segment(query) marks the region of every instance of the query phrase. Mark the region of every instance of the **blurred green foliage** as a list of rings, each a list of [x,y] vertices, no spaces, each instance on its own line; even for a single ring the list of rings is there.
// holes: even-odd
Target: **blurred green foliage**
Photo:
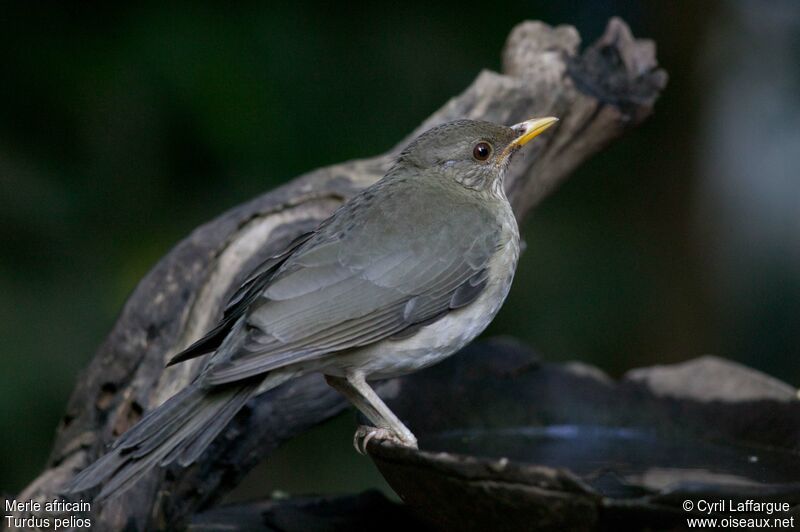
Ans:
[[[690,225],[691,192],[696,178],[694,133],[699,125],[701,106],[698,55],[718,7],[715,3],[541,2],[504,3],[428,2],[422,8],[400,3],[388,5],[236,3],[153,3],[124,7],[114,4],[8,4],[0,15],[0,241],[0,330],[3,370],[0,380],[0,491],[16,492],[43,466],[59,416],[74,382],[111,326],[128,293],[161,255],[196,226],[232,206],[316,167],[385,151],[452,96],[465,88],[482,68],[498,69],[500,50],[511,27],[527,18],[576,25],[586,42],[598,37],[610,15],[622,15],[636,34],[658,41],[660,63],[671,73],[670,85],[648,123],[585,165],[527,221],[523,232],[528,245],[509,301],[488,333],[519,336],[551,360],[581,359],[617,374],[631,367],[686,359],[709,352],[736,358],[797,384],[800,374],[789,358],[798,335],[787,328],[795,309],[773,291],[768,320],[752,324],[745,343],[730,341],[729,330],[708,293],[704,251],[694,243]],[[778,334],[769,351],[744,349]]]

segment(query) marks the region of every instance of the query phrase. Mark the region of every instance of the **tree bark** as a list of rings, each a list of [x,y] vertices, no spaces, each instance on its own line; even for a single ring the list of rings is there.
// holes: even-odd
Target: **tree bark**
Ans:
[[[398,153],[411,138],[439,123],[465,117],[511,124],[536,116],[553,115],[561,119],[554,131],[533,144],[510,167],[506,187],[517,217],[521,219],[583,161],[647,117],[666,80],[666,73],[657,67],[654,42],[634,39],[624,21],[611,19],[603,36],[583,53],[579,53],[580,36],[570,25],[553,28],[539,22],[524,22],[512,30],[504,49],[502,74],[484,70],[465,91],[448,102],[387,153],[315,170],[233,209],[196,229],[162,258],[137,286],[108,336],[76,384],[57,434],[47,468],[18,496],[18,500],[60,498],[60,489],[81,469],[102,454],[106,445],[140,419],[144,411],[154,408],[191,381],[202,364],[197,359],[165,370],[164,363],[214,325],[228,296],[257,263],[330,215],[343,201],[382,176]],[[254,399],[192,467],[159,469],[151,472],[122,497],[92,509],[94,530],[171,528],[217,500],[280,443],[336,414],[347,405],[317,376],[307,376]]]

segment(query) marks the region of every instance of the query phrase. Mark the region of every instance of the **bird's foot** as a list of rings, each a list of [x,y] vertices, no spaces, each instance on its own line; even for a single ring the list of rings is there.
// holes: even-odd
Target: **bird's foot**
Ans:
[[[418,447],[416,438],[411,434],[404,436],[398,434],[390,429],[367,426],[362,425],[358,427],[353,440],[354,447],[359,454],[366,455],[367,445],[373,439],[388,441],[400,445],[410,447],[417,449]]]

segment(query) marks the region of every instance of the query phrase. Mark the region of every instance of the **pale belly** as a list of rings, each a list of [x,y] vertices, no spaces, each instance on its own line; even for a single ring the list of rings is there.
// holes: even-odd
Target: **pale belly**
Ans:
[[[458,351],[483,331],[497,314],[510,289],[519,253],[519,247],[514,226],[515,234],[504,247],[496,253],[489,264],[490,280],[485,289],[475,301],[466,307],[451,312],[439,320],[420,329],[415,335],[399,340],[385,340],[349,353],[337,355],[327,367],[321,369],[324,373],[339,376],[362,372],[368,379],[379,379],[400,376],[435,364]]]

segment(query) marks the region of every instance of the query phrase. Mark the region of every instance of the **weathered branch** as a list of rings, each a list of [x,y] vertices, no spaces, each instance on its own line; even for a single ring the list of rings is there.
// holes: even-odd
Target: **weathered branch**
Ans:
[[[229,211],[197,229],[169,252],[142,280],[125,305],[116,324],[77,384],[59,428],[47,469],[17,498],[52,499],[75,473],[103,453],[105,446],[139,419],[143,412],[153,408],[187,384],[197,372],[199,360],[164,369],[164,362],[210,328],[219,317],[225,299],[256,263],[277,251],[298,234],[313,227],[358,190],[379,178],[408,139],[441,122],[467,117],[511,124],[538,115],[554,115],[562,118],[556,130],[516,160],[507,177],[508,195],[520,219],[583,161],[648,115],[667,78],[656,65],[653,42],[634,40],[624,22],[613,18],[601,40],[580,55],[578,31],[568,26],[552,28],[538,22],[523,22],[512,31],[503,54],[503,74],[484,71],[461,95],[456,96],[386,154],[315,170]],[[154,471],[119,499],[94,509],[94,529],[159,528],[177,523],[216,500],[280,443],[344,409],[344,402],[315,375],[291,383],[253,401],[192,468]]]

